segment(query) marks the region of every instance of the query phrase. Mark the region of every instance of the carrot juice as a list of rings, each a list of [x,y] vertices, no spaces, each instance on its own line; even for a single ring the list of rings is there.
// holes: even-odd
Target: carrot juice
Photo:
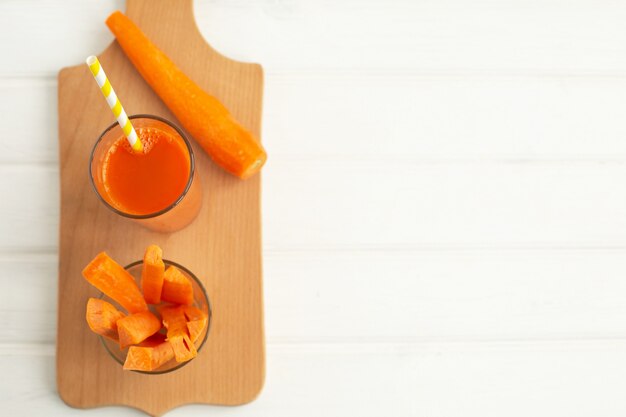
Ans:
[[[141,153],[133,150],[118,125],[113,125],[105,131],[94,147],[91,163],[91,176],[93,185],[102,201],[117,214],[131,218],[154,230],[165,232],[178,230],[191,222],[198,213],[201,202],[201,191],[194,167],[193,150],[181,131],[169,122],[154,116],[132,116],[131,120],[144,149]]]

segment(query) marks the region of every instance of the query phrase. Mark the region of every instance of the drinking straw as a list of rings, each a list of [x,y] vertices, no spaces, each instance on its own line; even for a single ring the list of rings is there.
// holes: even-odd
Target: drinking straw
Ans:
[[[120,102],[96,56],[90,56],[85,60],[88,66],[102,92],[108,104],[111,109],[130,144],[133,150],[137,152],[142,152],[143,148],[142,144],[138,137],[138,136]]]

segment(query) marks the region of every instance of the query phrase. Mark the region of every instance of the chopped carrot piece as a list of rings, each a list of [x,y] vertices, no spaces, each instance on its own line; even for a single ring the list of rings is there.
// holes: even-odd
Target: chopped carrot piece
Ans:
[[[130,346],[123,368],[125,370],[129,370],[152,371],[157,369],[174,357],[174,352],[172,346],[169,342],[165,341],[157,345],[149,347],[143,346]]]
[[[183,310],[187,320],[187,326],[191,340],[195,343],[199,338],[203,331],[207,325],[208,321],[208,317],[203,311],[196,307],[192,306],[184,306]]]
[[[164,325],[167,329],[167,339],[172,346],[174,353],[177,362],[184,362],[193,358],[197,355],[197,351],[194,342],[191,340],[187,326],[187,322],[183,308],[183,306],[171,306],[160,309]]]
[[[118,341],[117,321],[120,319],[125,317],[126,315],[118,310],[111,304],[101,299],[93,298],[89,298],[86,311],[86,319],[89,326],[92,331],[100,335],[116,341]]]
[[[149,311],[145,311],[133,314],[119,320],[117,323],[120,346],[122,349],[128,346],[139,343],[143,341],[160,330],[161,326],[161,322],[154,314]]]
[[[105,252],[101,252],[85,267],[82,273],[85,279],[105,294],[117,302],[129,312],[134,313],[142,311],[147,311],[148,307],[132,275],[108,256]]]
[[[160,303],[165,267],[162,258],[162,249],[156,245],[150,245],[146,250],[143,261],[141,285],[143,290],[145,301],[150,304],[156,304]]]
[[[193,301],[193,290],[191,281],[177,268],[171,265],[165,272],[164,277],[163,287],[161,295],[161,300],[176,304],[192,305]]]
[[[235,120],[228,110],[220,101],[203,90],[186,75],[160,50],[144,34],[129,18],[117,10],[107,18],[106,24],[115,36],[122,49],[140,74],[175,115],[184,127],[195,139],[215,162],[228,172],[241,178],[247,178],[258,172],[265,163],[267,156],[263,146],[254,135]]]

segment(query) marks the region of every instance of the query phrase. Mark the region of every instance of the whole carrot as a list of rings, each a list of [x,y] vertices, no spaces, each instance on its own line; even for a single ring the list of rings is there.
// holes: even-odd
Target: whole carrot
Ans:
[[[117,10],[106,19],[106,24],[113,33],[127,56],[141,75],[174,114],[185,128],[211,157],[219,165],[227,171],[243,179],[247,178],[258,172],[266,161],[266,153],[259,141],[246,129],[239,124],[220,101],[204,91],[188,77],[160,50],[144,34],[129,18]]]

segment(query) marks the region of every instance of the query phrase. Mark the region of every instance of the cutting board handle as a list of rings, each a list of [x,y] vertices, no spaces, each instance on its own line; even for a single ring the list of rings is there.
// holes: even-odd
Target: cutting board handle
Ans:
[[[176,9],[180,9],[190,13],[191,17],[193,17],[193,0],[126,0],[126,13],[130,16],[134,16],[144,11],[143,9],[147,7],[164,11],[171,11],[174,5]]]
[[[141,11],[142,7],[150,7],[156,9],[160,9],[164,11],[171,11],[173,4],[178,8],[182,9],[187,12],[193,13],[193,0],[126,0],[126,12],[130,15],[134,15],[137,11]]]
[[[195,30],[200,34],[196,24],[193,9],[193,0],[127,0],[125,14],[137,22],[142,20],[142,17],[148,16],[158,15],[163,24],[174,24],[183,21],[187,24],[192,24]]]
[[[188,28],[188,33],[196,38],[200,42],[204,43],[210,50],[212,54],[217,55],[221,58],[227,60],[232,60],[213,48],[206,40],[200,31],[195,18],[193,7],[193,0],[127,0],[125,14],[141,27],[144,20],[148,20],[152,22],[157,21],[162,22],[163,25],[184,25]]]
[[[161,21],[165,24],[174,24],[170,20],[178,21],[182,20],[189,24],[193,24],[194,29],[200,34],[196,24],[193,9],[193,0],[127,0],[125,14],[135,21],[141,21],[143,16],[150,15],[159,15]]]

